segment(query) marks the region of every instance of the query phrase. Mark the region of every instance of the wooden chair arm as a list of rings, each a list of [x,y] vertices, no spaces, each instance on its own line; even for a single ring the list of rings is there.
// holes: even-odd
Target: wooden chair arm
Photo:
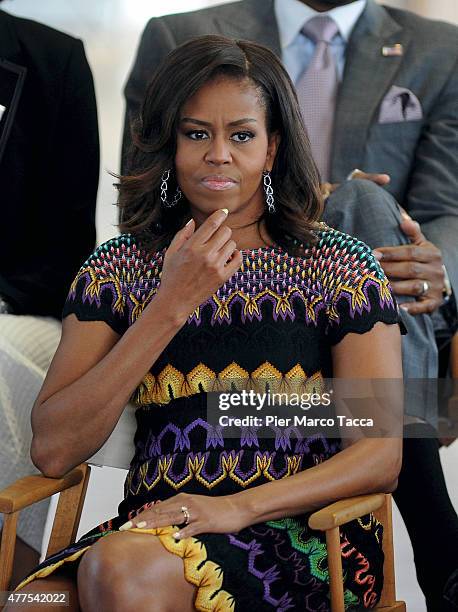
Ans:
[[[384,511],[388,506],[388,496],[384,494],[369,494],[340,500],[325,507],[312,514],[309,518],[308,524],[311,528],[325,532],[328,562],[331,608],[332,612],[344,612],[345,608],[344,601],[342,564],[341,553],[341,545],[339,527],[362,516],[379,510]],[[387,583],[390,592],[382,596],[383,602],[387,601],[391,604],[395,597],[394,588],[394,571],[392,549],[390,554],[385,556],[384,571],[387,570]],[[390,513],[389,518],[389,534],[388,541],[392,548],[391,517]],[[391,504],[388,509],[391,513]],[[395,608],[389,607],[389,611]]]
[[[9,514],[23,509],[33,504],[72,487],[80,483],[85,476],[85,470],[82,466],[78,466],[60,478],[56,479],[52,478],[48,478],[41,475],[32,475],[22,478],[0,491],[0,513]]]
[[[325,507],[312,514],[309,518],[308,524],[313,529],[322,531],[326,531],[342,525],[360,517],[380,509],[384,503],[386,495],[381,493],[358,496],[340,500]]]

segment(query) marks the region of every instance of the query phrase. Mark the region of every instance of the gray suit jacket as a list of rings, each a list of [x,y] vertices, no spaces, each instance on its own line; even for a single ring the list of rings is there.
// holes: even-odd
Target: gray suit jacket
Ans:
[[[391,183],[387,188],[422,226],[424,233],[441,249],[456,295],[458,290],[458,28],[448,24],[424,19],[412,13],[378,5],[372,0],[368,0],[368,4],[355,27],[348,44],[344,75],[337,102],[331,177],[334,182],[342,182],[351,170],[358,167],[367,171],[386,172],[391,175]],[[145,28],[134,65],[126,86],[127,116],[137,113],[147,84],[157,66],[173,48],[192,37],[207,34],[220,34],[236,38],[251,39],[270,47],[277,55],[281,55],[279,36],[272,0],[244,0],[239,2],[193,12],[151,19]],[[378,123],[381,102],[393,85],[410,90],[420,101],[423,115],[421,119],[391,123]],[[397,43],[403,46],[403,56],[383,56],[382,47],[391,47]],[[129,136],[125,130],[124,151],[129,141]]]

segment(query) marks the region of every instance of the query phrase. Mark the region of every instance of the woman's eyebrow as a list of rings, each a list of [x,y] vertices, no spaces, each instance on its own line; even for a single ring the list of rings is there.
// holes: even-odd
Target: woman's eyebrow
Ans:
[[[212,125],[211,123],[207,122],[197,119],[189,117],[183,117],[180,121],[180,123],[190,123],[207,127],[211,127]],[[233,127],[248,123],[255,123],[258,121],[253,118],[244,118],[228,123],[229,126]]]

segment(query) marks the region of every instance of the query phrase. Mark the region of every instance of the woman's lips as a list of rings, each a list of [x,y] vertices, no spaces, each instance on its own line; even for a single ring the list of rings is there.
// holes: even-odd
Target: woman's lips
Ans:
[[[222,176],[208,176],[201,180],[202,184],[208,189],[217,191],[230,189],[236,186],[236,182],[232,179],[228,177]]]

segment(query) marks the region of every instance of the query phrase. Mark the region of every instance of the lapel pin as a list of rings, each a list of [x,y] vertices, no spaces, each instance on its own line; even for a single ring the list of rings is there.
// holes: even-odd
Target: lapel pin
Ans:
[[[402,56],[403,54],[403,48],[402,44],[398,43],[392,46],[383,46],[382,49],[382,55],[386,57],[397,56]]]

